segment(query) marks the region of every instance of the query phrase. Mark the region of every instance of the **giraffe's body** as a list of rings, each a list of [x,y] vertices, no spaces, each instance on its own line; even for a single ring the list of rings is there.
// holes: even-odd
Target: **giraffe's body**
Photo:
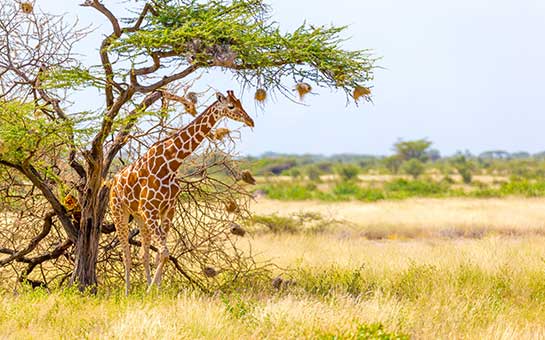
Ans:
[[[110,208],[119,239],[123,248],[125,271],[126,291],[128,295],[130,266],[129,229],[128,225],[129,217],[133,216],[140,229],[142,240],[142,257],[147,280],[149,285],[160,284],[163,266],[169,255],[166,243],[166,237],[175,212],[175,204],[180,188],[176,178],[177,172],[184,159],[192,153],[206,137],[215,124],[224,116],[244,123],[252,128],[254,123],[241,106],[240,101],[234,97],[232,91],[228,91],[227,97],[217,93],[218,100],[209,107],[192,122],[170,137],[154,144],[142,157],[123,169],[113,178],[110,194]],[[152,235],[157,241],[159,250],[157,257],[157,268],[152,281],[149,264],[149,249]]]

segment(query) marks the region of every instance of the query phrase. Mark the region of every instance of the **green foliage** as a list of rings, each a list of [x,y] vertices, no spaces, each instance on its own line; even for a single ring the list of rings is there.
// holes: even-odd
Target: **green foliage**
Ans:
[[[401,158],[397,155],[391,155],[393,156],[386,157],[384,160],[384,164],[387,169],[393,174],[397,174],[398,173],[401,166],[402,162]]]
[[[360,192],[360,188],[356,182],[352,181],[342,181],[344,182],[337,183],[333,189],[333,194],[341,198],[347,198],[352,197],[356,195]]]
[[[462,177],[464,183],[468,184],[471,183],[472,179],[472,171],[474,170],[474,166],[472,162],[470,162],[464,155],[460,155],[454,158],[453,158],[451,162],[453,166],[458,172]]]
[[[435,182],[426,180],[413,180],[411,181],[403,179],[398,179],[385,184],[384,189],[389,195],[389,197],[396,198],[423,197],[434,196],[447,193],[448,189],[449,189],[448,184]]]
[[[42,73],[40,79],[42,88],[53,89],[81,89],[90,87],[99,88],[103,88],[105,84],[105,80],[101,78],[98,74],[94,74],[90,69],[84,69],[80,67],[76,67],[72,68],[60,68],[50,69],[46,72]]]
[[[384,330],[384,326],[380,323],[375,323],[368,325],[359,325],[355,338],[359,340],[367,339],[378,340],[408,340],[410,339],[409,335],[397,333],[389,332]]]
[[[314,193],[314,189],[297,183],[276,183],[267,185],[262,188],[268,197],[272,199],[285,200],[306,200],[311,199],[315,197]]]
[[[176,53],[192,64],[205,67],[212,65],[220,65],[230,68],[247,81],[264,84],[268,88],[280,88],[278,77],[284,75],[307,79],[326,86],[341,88],[349,92],[356,86],[372,79],[373,60],[368,51],[345,51],[340,46],[343,41],[340,35],[346,27],[334,27],[303,25],[290,33],[282,33],[275,23],[269,20],[270,9],[261,0],[210,1],[163,1],[157,2],[156,15],[148,15],[143,29],[136,32],[128,32],[112,45],[113,49],[136,60],[139,55],[153,51]]]
[[[346,339],[369,340],[408,340],[411,338],[409,336],[404,334],[391,332],[386,331],[381,323],[373,323],[371,324],[362,324],[358,326],[355,332],[351,332],[348,334],[329,334],[329,333],[317,335],[317,339],[322,340],[333,340]]]
[[[341,164],[336,167],[335,166],[335,171],[340,178],[344,181],[349,181],[357,179],[358,176],[361,170],[362,169],[357,166],[352,164]]]
[[[426,162],[429,158],[428,149],[433,143],[425,139],[418,139],[420,140],[406,141],[399,141],[394,144],[394,149],[398,157],[402,160],[407,161],[411,159],[416,159],[422,162]]]
[[[32,104],[13,101],[9,102],[0,102],[0,158],[13,163],[20,163],[31,158],[39,159],[51,152],[52,150],[61,148],[69,142],[69,137],[72,130],[72,123],[68,121],[55,120],[51,121],[45,117],[35,117],[36,113],[41,112]]]
[[[289,170],[289,174],[292,178],[296,179],[300,177],[301,175],[301,170],[297,168],[294,168]]]
[[[320,169],[316,166],[311,166],[307,168],[306,172],[309,179],[310,180],[314,182],[318,182],[321,181],[321,176],[320,178],[321,173]]]
[[[239,319],[246,318],[255,310],[256,306],[256,302],[246,299],[244,299],[240,296],[236,296],[222,295],[221,300],[225,307],[225,309],[229,316],[235,319]]]
[[[419,160],[415,158],[412,158],[402,164],[402,168],[404,172],[410,175],[415,179],[417,178],[424,173],[425,169],[425,167],[423,163]]]

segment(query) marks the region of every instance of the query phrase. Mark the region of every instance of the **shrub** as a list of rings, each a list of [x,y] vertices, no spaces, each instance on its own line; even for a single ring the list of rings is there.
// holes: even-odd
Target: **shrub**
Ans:
[[[368,188],[362,188],[355,194],[355,198],[359,200],[364,201],[372,202],[382,200],[386,198],[386,196],[382,189]]]
[[[262,189],[264,191],[268,198],[282,200],[306,200],[314,198],[314,191],[311,187],[302,185],[297,183],[276,183],[263,186]]]
[[[472,171],[473,171],[475,167],[473,163],[469,161],[468,161],[466,157],[462,155],[458,156],[453,159],[452,164],[456,169],[461,176],[463,180],[463,182],[467,184],[471,183],[472,179]]]
[[[425,168],[424,164],[420,161],[417,159],[413,158],[403,163],[402,168],[404,172],[410,175],[415,179],[419,177],[424,172]]]
[[[310,180],[316,182],[318,182],[322,179],[320,177],[321,173],[320,169],[318,167],[314,166],[310,166],[307,170],[307,175]]]
[[[444,183],[439,183],[431,181],[416,180],[410,181],[403,179],[398,179],[393,181],[386,184],[384,188],[387,193],[392,194],[396,198],[402,198],[414,196],[430,196],[448,192],[448,184]]]
[[[344,165],[340,165],[335,168],[335,172],[338,174],[343,181],[348,181],[357,179],[358,175],[359,174],[361,169],[357,166],[352,164],[346,164]]]
[[[333,192],[334,195],[345,198],[350,196],[354,196],[358,194],[360,191],[360,189],[356,183],[352,181],[344,181],[339,183],[334,187]]]

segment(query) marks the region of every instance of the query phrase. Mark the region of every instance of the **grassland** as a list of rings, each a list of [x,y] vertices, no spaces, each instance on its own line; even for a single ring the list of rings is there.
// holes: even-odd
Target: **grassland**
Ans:
[[[261,199],[252,207],[257,215],[289,218],[301,212],[318,212],[329,224],[318,230],[301,229],[275,233],[262,230],[254,232],[251,244],[260,259],[272,259],[279,267],[276,273],[293,282],[276,291],[269,282],[257,282],[253,287],[241,287],[232,293],[207,295],[172,286],[163,292],[150,295],[135,293],[126,299],[120,292],[102,292],[97,296],[81,296],[77,293],[17,290],[17,295],[10,290],[0,294],[0,335],[7,338],[225,338],[230,339],[279,338],[368,338],[385,339],[400,338],[537,339],[545,336],[545,198],[472,199],[468,198],[444,199],[414,199],[368,203],[354,201],[333,203],[311,201],[299,202],[283,202]]]

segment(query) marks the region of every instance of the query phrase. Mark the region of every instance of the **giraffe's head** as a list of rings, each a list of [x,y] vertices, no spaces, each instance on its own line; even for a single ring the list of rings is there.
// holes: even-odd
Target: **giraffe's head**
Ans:
[[[246,113],[241,104],[240,100],[235,97],[233,91],[228,90],[226,96],[219,92],[216,93],[217,98],[218,112],[221,117],[226,117],[243,123],[250,127],[254,127],[254,122],[250,116]]]

